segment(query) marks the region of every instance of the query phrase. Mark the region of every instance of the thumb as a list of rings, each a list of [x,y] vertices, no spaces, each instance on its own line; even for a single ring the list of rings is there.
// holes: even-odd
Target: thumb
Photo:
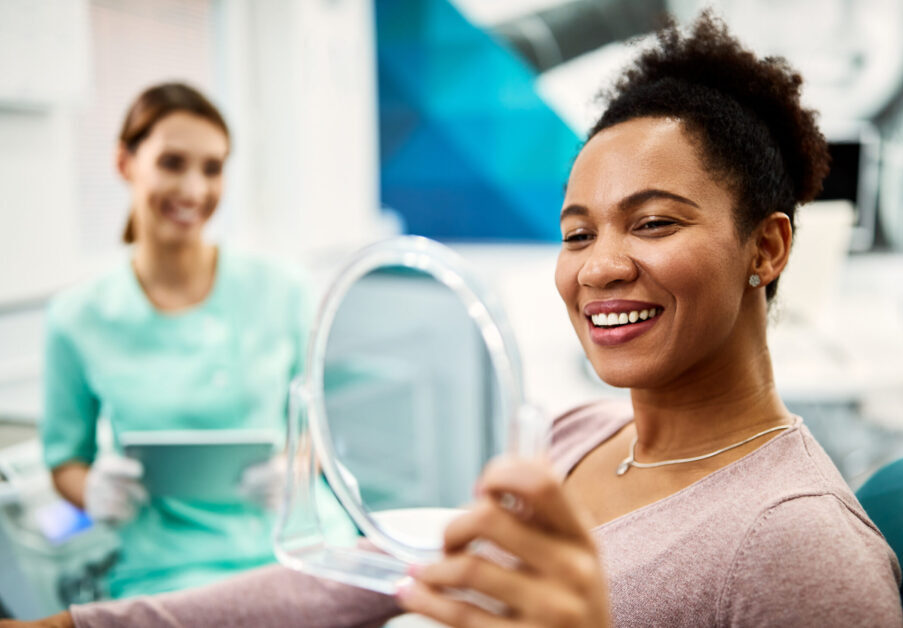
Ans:
[[[130,479],[137,480],[143,476],[143,465],[138,460],[121,456],[113,455],[109,455],[101,458],[94,465],[105,474],[115,478]]]

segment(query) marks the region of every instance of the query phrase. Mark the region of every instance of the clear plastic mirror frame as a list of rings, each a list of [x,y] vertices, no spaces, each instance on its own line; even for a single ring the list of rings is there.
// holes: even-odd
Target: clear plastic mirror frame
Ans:
[[[360,251],[339,274],[323,299],[310,337],[305,372],[291,384],[287,446],[287,471],[281,511],[274,532],[274,550],[281,563],[298,571],[387,594],[394,594],[406,575],[407,566],[412,563],[428,563],[441,557],[441,547],[430,547],[403,541],[386,533],[362,504],[358,494],[349,485],[337,461],[328,423],[324,395],[324,367],[328,340],[335,317],[347,293],[356,282],[373,271],[387,267],[405,267],[426,273],[450,289],[461,301],[484,341],[498,383],[503,419],[507,422],[507,451],[535,456],[544,446],[545,425],[538,411],[524,403],[519,361],[514,340],[500,305],[459,255],[437,242],[417,236],[404,236],[375,244]],[[315,492],[320,467],[338,500],[367,539],[385,553],[331,545],[320,525]]]

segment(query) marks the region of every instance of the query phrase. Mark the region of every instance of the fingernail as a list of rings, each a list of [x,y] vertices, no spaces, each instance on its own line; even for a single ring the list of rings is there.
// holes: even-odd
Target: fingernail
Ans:
[[[423,566],[418,564],[410,564],[407,568],[406,572],[408,576],[415,578],[419,578],[423,570]]]
[[[402,601],[410,598],[414,587],[414,580],[410,577],[405,577],[399,584],[395,594],[395,598]]]
[[[485,491],[483,484],[478,479],[475,484],[473,489],[473,493],[475,497],[481,497],[484,495]]]

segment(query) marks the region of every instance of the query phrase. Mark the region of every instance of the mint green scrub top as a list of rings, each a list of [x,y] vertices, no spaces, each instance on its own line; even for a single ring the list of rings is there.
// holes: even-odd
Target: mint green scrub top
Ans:
[[[303,282],[280,266],[220,248],[214,284],[206,300],[190,309],[170,314],[156,310],[144,294],[129,263],[98,279],[64,292],[51,302],[47,316],[45,383],[45,413],[41,428],[46,465],[51,469],[69,461],[93,462],[97,453],[96,426],[100,415],[109,418],[117,450],[119,434],[130,430],[217,429],[273,429],[284,435],[289,384],[302,368],[311,304]],[[215,504],[154,497],[134,520],[120,527],[121,554],[107,581],[112,598],[174,590],[208,583],[242,570],[272,562],[271,531],[274,515],[249,503]],[[321,484],[320,516],[330,536],[351,538],[356,532],[325,486]]]

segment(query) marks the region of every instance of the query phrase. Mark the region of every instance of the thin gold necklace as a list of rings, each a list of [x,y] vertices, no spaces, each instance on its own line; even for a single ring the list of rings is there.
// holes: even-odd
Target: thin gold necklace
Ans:
[[[639,438],[635,435],[631,444],[630,453],[618,466],[616,470],[616,476],[622,476],[628,471],[630,467],[645,468],[651,468],[669,465],[693,462],[713,457],[727,451],[745,444],[762,436],[769,433],[781,430],[790,429],[793,425],[783,425],[767,429],[741,441],[709,453],[695,457],[669,460],[649,463],[640,463],[635,460],[635,448]]]

